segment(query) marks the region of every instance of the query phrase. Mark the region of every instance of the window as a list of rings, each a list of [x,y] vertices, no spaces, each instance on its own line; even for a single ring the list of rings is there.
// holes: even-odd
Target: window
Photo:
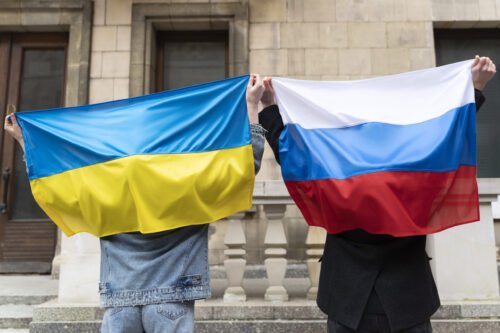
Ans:
[[[174,31],[170,32],[159,32],[157,42],[157,66],[156,91],[174,89],[200,83],[218,80],[222,79],[228,76],[228,35],[227,31]]]
[[[165,48],[169,42],[223,42],[226,48],[223,60],[226,68],[224,76],[217,75],[217,80],[227,76],[233,76],[244,75],[248,73],[249,52],[248,45],[249,21],[249,6],[247,1],[225,2],[211,2],[209,6],[205,3],[194,2],[173,4],[168,1],[164,3],[134,3],[132,7],[131,43],[137,52],[131,52],[130,83],[130,96],[138,96],[161,90],[174,88],[164,81],[164,74],[171,77],[173,73],[166,68],[159,68],[165,65],[162,59],[169,54]],[[208,77],[201,79],[198,73],[199,80],[186,80],[182,84],[191,84],[202,81],[209,81]],[[214,49],[213,45],[207,53],[211,53],[213,58]]]
[[[435,37],[437,65],[441,65],[473,58],[477,54],[488,56],[494,60],[499,67],[500,63],[500,29],[436,29]],[[483,92],[486,98],[486,102],[479,113],[477,120],[478,173],[478,177],[500,177],[500,155],[498,152],[500,148],[500,106],[500,75],[497,74],[489,83]]]

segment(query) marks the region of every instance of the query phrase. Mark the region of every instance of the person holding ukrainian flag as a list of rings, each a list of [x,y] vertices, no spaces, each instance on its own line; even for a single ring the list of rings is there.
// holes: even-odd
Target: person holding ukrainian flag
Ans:
[[[194,301],[210,297],[208,254],[208,223],[250,207],[255,173],[259,172],[264,146],[264,130],[258,123],[258,104],[264,91],[263,79],[258,75],[250,75],[131,99],[75,108],[21,113],[7,116],[4,129],[17,140],[25,152],[29,179],[36,200],[52,219],[68,236],[80,232],[88,232],[100,237],[101,250],[100,291],[102,305],[105,309],[101,332],[124,333],[163,332],[192,333],[194,328]]]

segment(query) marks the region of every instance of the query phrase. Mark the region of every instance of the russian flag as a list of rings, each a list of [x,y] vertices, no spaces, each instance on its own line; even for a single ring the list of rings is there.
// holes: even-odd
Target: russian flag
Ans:
[[[445,66],[366,80],[339,82],[311,81],[277,78],[273,79],[277,102],[285,125],[278,144],[283,177],[289,192],[310,225],[324,227],[330,234],[360,228],[370,233],[403,236],[430,234],[458,225],[479,220],[479,204],[476,177],[476,142],[474,90],[471,77],[471,60]]]

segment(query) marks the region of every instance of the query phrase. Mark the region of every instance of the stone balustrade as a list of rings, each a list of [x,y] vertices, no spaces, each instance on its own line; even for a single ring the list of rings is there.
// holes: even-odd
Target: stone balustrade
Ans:
[[[268,286],[259,297],[267,301],[288,301],[291,289],[284,286],[285,275],[290,264],[287,254],[290,248],[284,226],[285,216],[294,204],[282,181],[256,181],[253,203],[256,207],[253,212],[236,214],[226,219],[226,227],[221,229],[225,234],[217,236],[218,242],[223,239],[225,244],[223,265],[228,284],[221,296],[224,302],[245,302],[249,297],[244,285],[244,276],[249,267],[247,263],[248,249],[260,246],[248,242],[245,223],[258,223],[260,228],[265,228],[262,260],[253,266],[265,267],[265,275],[257,277]],[[494,230],[491,209],[491,202],[495,201],[500,190],[500,180],[479,180],[481,218],[479,222],[451,229],[428,237],[428,252],[433,259],[431,263],[442,299],[452,301],[470,299],[484,300],[499,299],[499,291]],[[59,303],[92,303],[97,302],[98,269],[99,255],[97,242],[85,235],[77,235],[70,238],[64,238],[62,244],[61,269],[59,295]],[[302,247],[305,253],[301,261],[307,268],[310,284],[309,291],[303,294],[304,298],[316,299],[320,265],[318,261],[322,254],[325,237],[325,232],[319,228],[307,227],[302,219],[304,234]],[[249,219],[247,215],[256,212],[261,212],[260,218]],[[86,262],[84,275],[81,270],[83,258]]]
[[[498,277],[495,253],[495,239],[491,209],[491,204],[500,192],[500,182],[489,180],[479,180],[481,218],[479,222],[447,230],[429,237],[428,253],[434,258],[432,266],[440,292],[444,300],[479,299],[497,299],[499,295]],[[256,183],[254,194],[254,203],[257,207],[262,205],[263,217],[258,223],[266,223],[264,261],[268,286],[263,296],[265,301],[287,301],[289,297],[283,283],[287,266],[287,240],[283,223],[287,207],[294,204],[289,195],[282,181],[262,181]],[[229,249],[225,250],[227,258],[223,261],[229,283],[224,295],[224,301],[245,301],[247,296],[243,287],[243,279],[246,263],[245,258],[247,243],[242,223],[246,223],[244,214],[238,214],[229,218],[229,223],[226,229],[225,242]],[[316,299],[320,266],[319,259],[323,252],[323,247],[326,235],[323,229],[309,226],[305,240],[306,263],[311,286],[307,294],[307,299]],[[475,269],[464,271],[464,265]]]

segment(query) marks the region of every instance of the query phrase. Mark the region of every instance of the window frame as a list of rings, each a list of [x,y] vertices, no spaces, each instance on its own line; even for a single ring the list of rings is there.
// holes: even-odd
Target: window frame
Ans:
[[[158,31],[156,35],[156,67],[155,88],[155,92],[157,92],[165,90],[164,84],[165,64],[165,44],[168,42],[224,42],[225,48],[225,77],[229,77],[229,34],[227,30],[207,30],[203,31]]]
[[[448,63],[441,52],[444,48],[443,43],[453,40],[466,42],[466,40],[476,40],[480,34],[480,37],[486,39],[491,39],[500,40],[499,38],[500,28],[454,28],[452,29],[443,27],[435,26],[433,31],[436,66],[440,66]],[[500,179],[500,174],[497,176],[485,175],[479,176],[479,166],[480,160],[478,154],[478,166],[477,164],[478,179],[492,180],[493,179]],[[486,91],[485,96],[487,100],[485,104],[488,104],[488,98],[492,96]],[[492,79],[495,80],[499,80],[498,75]],[[470,60],[475,55],[471,53],[470,56]],[[451,51],[456,50],[460,48],[452,48]],[[484,113],[484,109],[478,113],[480,113]],[[487,86],[486,90],[490,90]]]
[[[156,88],[156,32],[161,31],[191,31],[195,32],[225,30],[228,34],[228,57],[227,61],[229,77],[248,74],[249,65],[249,7],[248,2],[228,3],[206,3],[132,3],[131,43],[133,47],[131,52],[129,89],[130,97],[139,96],[153,92]]]

